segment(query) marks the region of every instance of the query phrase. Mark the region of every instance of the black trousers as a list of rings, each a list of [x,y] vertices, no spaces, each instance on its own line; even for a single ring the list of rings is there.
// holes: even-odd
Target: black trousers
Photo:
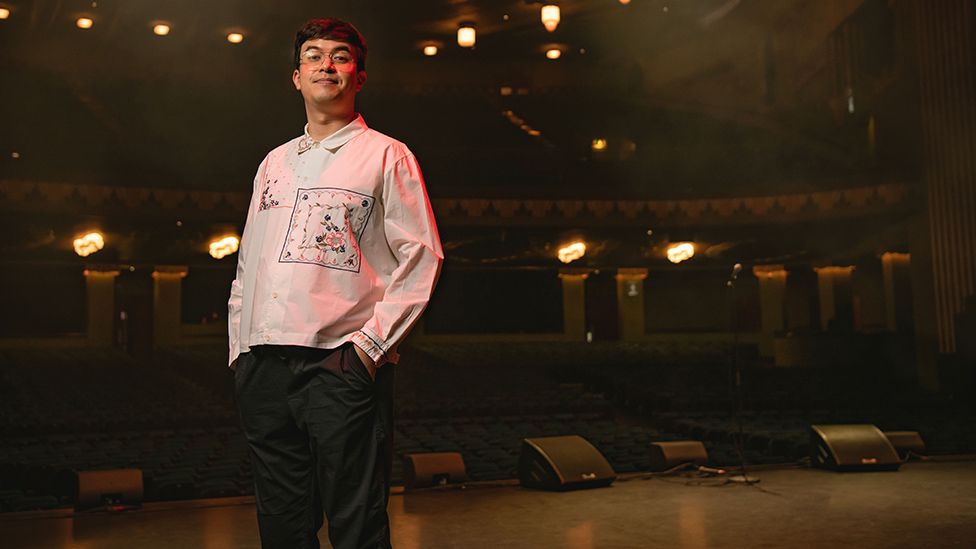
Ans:
[[[387,509],[393,445],[393,399],[394,369],[391,364],[378,368],[375,382],[349,342],[339,348],[327,350],[292,346],[257,346],[239,357],[235,372],[235,389],[243,430],[248,443],[253,470],[259,529],[263,548],[319,548],[317,533],[323,524],[323,512],[328,521],[328,535],[334,549],[391,548]]]

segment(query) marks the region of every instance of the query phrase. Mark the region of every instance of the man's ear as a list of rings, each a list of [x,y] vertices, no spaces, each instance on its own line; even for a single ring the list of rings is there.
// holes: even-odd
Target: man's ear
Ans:
[[[293,71],[292,80],[295,87],[295,89],[300,91],[301,87],[300,86],[300,73],[298,69],[297,69]]]
[[[356,90],[357,92],[361,90],[367,78],[367,74],[366,71],[358,71],[356,79]]]

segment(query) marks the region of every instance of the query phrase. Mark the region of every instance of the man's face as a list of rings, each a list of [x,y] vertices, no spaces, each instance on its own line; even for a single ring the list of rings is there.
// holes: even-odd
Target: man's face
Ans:
[[[354,109],[355,95],[361,90],[366,78],[366,71],[358,71],[354,50],[349,44],[326,39],[314,39],[305,42],[301,47],[299,68],[294,71],[293,80],[296,90],[300,91],[306,103],[325,106],[348,103],[350,108]]]

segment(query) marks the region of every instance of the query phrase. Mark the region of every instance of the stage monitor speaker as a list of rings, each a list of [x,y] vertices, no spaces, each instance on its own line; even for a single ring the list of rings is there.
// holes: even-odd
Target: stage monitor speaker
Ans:
[[[78,471],[78,493],[76,503],[76,509],[109,508],[127,508],[141,506],[144,492],[142,471],[138,469],[116,469],[112,470]]]
[[[707,452],[702,442],[698,441],[673,441],[671,442],[660,442],[652,443],[650,447],[650,470],[656,472],[665,471],[686,463],[692,463],[699,466],[707,464],[708,458]]]
[[[897,470],[902,462],[889,440],[876,426],[868,424],[848,424],[846,425],[811,425],[811,458],[813,465],[839,471],[892,470]]]
[[[408,490],[438,485],[465,482],[467,478],[465,465],[462,455],[456,452],[441,452],[437,453],[412,453],[403,455],[404,467],[404,487]]]
[[[530,438],[523,440],[519,461],[518,470],[520,484],[526,487],[560,491],[608,486],[617,478],[615,472],[602,454],[589,441],[577,435],[565,436]]]
[[[904,460],[908,458],[910,453],[923,454],[925,451],[925,444],[918,431],[885,431],[884,434],[896,451],[900,457]]]

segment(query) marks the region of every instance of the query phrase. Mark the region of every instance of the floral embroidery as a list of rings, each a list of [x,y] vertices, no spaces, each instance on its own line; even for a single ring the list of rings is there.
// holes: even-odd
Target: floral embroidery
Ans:
[[[335,269],[359,272],[361,255],[358,243],[370,216],[375,199],[363,194],[339,188],[315,188],[311,189],[298,189],[296,201],[279,261],[316,264]]]
[[[276,185],[278,181],[276,179],[274,182],[268,181],[265,184],[261,197],[259,205],[259,211],[263,211],[279,205],[279,201],[275,199],[271,192],[272,185]]]

